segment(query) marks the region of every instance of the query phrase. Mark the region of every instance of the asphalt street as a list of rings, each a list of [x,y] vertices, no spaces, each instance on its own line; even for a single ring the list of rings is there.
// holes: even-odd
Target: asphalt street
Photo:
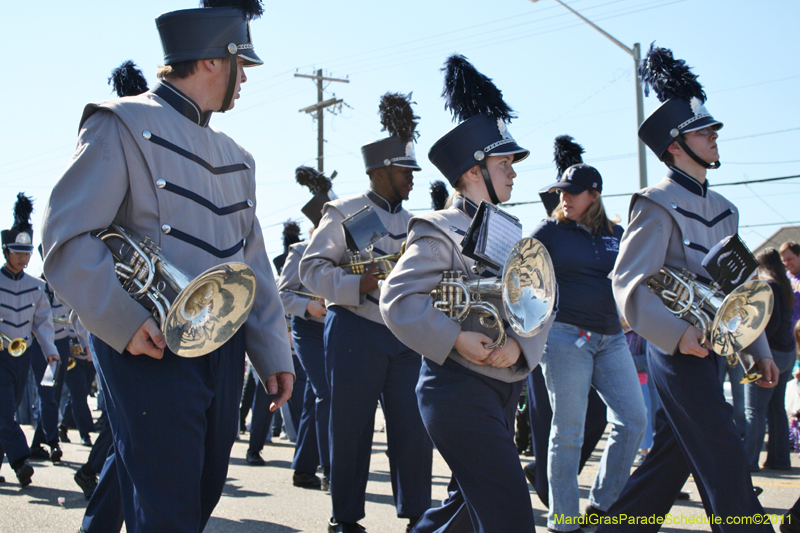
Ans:
[[[291,464],[294,446],[287,440],[279,438],[265,447],[262,454],[267,464],[261,467],[249,466],[245,460],[248,433],[234,445],[224,493],[205,530],[209,533],[265,533],[326,532],[326,519],[330,516],[330,496],[319,490],[303,489],[292,486]],[[5,464],[0,472],[8,481],[0,486],[0,532],[77,532],[86,506],[82,492],[73,480],[74,473],[87,458],[89,449],[78,443],[63,444],[64,456],[59,464],[41,461],[32,463],[36,469],[31,486],[21,489],[9,466]],[[379,410],[375,428],[369,483],[367,489],[366,517],[360,522],[370,533],[403,533],[407,522],[396,517],[392,497],[383,421]],[[791,471],[762,471],[753,475],[754,484],[765,489],[760,499],[767,513],[782,515],[800,494],[800,459],[793,453]],[[704,512],[695,486],[690,477],[686,487],[693,495],[690,501],[680,502],[673,507],[672,515],[684,524],[661,527],[661,531],[672,532],[693,530],[710,531],[709,525],[688,524],[688,520],[703,516]],[[433,464],[433,490],[434,502],[445,497],[449,474],[447,464],[437,454]],[[580,477],[581,509],[585,507],[589,488],[596,472],[600,454],[597,450]],[[531,499],[539,531],[546,531],[546,510],[531,488]],[[29,426],[23,426],[30,442],[33,429]],[[71,431],[75,441],[79,441],[77,431]],[[524,465],[530,458],[521,457]]]

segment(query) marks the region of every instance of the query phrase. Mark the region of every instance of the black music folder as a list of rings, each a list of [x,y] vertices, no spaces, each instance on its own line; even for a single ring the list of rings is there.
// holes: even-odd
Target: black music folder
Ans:
[[[482,201],[461,242],[462,254],[484,264],[491,269],[497,272],[501,271],[514,245],[522,236],[522,226],[519,220],[515,217],[484,200]]]
[[[722,292],[727,295],[748,279],[758,266],[758,262],[752,253],[741,239],[737,233],[722,240],[707,253],[702,262],[702,266],[706,269],[712,280],[718,284]]]

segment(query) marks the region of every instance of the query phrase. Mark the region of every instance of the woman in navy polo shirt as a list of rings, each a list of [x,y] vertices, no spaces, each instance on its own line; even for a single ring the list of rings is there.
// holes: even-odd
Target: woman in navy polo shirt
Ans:
[[[541,363],[553,413],[548,454],[549,502],[548,531],[580,531],[579,518],[579,495],[577,479],[589,390],[594,387],[608,407],[608,419],[612,427],[589,498],[586,513],[592,521],[606,511],[618,496],[626,482],[646,424],[645,405],[635,368],[623,333],[613,297],[609,275],[615,264],[623,229],[607,217],[601,200],[602,178],[596,169],[581,162],[582,148],[565,135],[556,141],[558,163],[559,143],[570,143],[576,163],[561,171],[559,181],[545,190],[560,193],[560,201],[550,216],[539,224],[530,235],[543,243],[551,255],[559,288],[558,313],[549,335]]]

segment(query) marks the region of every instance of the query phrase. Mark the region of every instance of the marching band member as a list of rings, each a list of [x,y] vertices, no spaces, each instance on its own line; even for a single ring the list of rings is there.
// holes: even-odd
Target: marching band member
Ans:
[[[414,403],[414,388],[420,368],[421,356],[397,340],[385,325],[379,310],[379,290],[374,265],[363,275],[351,274],[338,266],[352,261],[346,247],[342,220],[370,205],[390,234],[374,242],[374,253],[381,255],[399,253],[411,214],[401,206],[413,187],[413,172],[420,170],[413,151],[416,121],[408,96],[387,93],[381,100],[382,123],[391,136],[361,147],[370,186],[367,192],[326,203],[319,226],[312,236],[299,266],[300,281],[313,293],[329,301],[324,330],[325,354],[331,388],[330,436],[331,490],[333,513],[328,526],[329,532],[359,532],[365,530],[356,522],[363,518],[376,407],[381,398],[387,425],[387,440],[393,490],[398,516],[414,523],[430,505],[432,447]]]
[[[324,490],[330,490],[330,450],[329,443],[330,393],[325,365],[325,353],[323,340],[325,317],[327,311],[324,300],[311,296],[311,292],[300,282],[299,265],[309,241],[301,241],[290,246],[277,285],[286,311],[291,317],[291,333],[296,354],[307,376],[302,414],[298,430],[296,450],[292,465],[294,470],[293,483],[298,486],[319,486]],[[322,207],[329,199],[331,180],[313,168],[301,166],[296,169],[296,181],[309,188],[314,196],[303,209],[316,229],[322,216]],[[314,474],[320,464],[324,470],[321,480]]]
[[[552,215],[538,224],[530,234],[545,246],[550,254],[559,287],[559,311],[548,337],[541,365],[552,411],[547,469],[549,485],[548,531],[580,532],[578,473],[590,392],[594,388],[608,409],[608,418],[611,423],[610,435],[589,494],[586,515],[602,515],[616,499],[626,482],[646,426],[646,410],[637,374],[615,305],[609,276],[617,257],[623,228],[607,217],[602,201],[602,177],[596,169],[582,162],[583,148],[568,136],[559,136],[555,143],[557,167],[564,170],[557,181],[546,189],[558,191],[561,200]]]
[[[674,60],[671,50],[651,47],[639,71],[646,88],[650,84],[662,103],[639,127],[639,138],[669,167],[666,176],[659,183],[635,193],[630,204],[628,228],[624,235],[611,281],[618,308],[634,330],[648,341],[648,367],[662,404],[657,414],[654,445],[641,466],[633,473],[617,501],[611,507],[597,531],[658,531],[659,524],[611,523],[621,517],[665,517],[690,473],[697,484],[707,515],[717,517],[721,523],[711,525],[712,531],[742,531],[744,526],[727,524],[728,519],[763,515],[764,511],[754,492],[744,445],[734,424],[730,405],[726,401],[716,371],[728,361],[699,343],[703,337],[696,327],[674,316],[644,282],[666,265],[679,272],[685,269],[708,281],[711,277],[701,264],[706,253],[723,239],[738,232],[738,211],[733,204],[707,186],[706,170],[719,168],[718,131],[722,126],[705,108],[706,94],[683,60]],[[756,366],[763,375],[758,384],[772,388],[778,380],[778,372],[763,334],[740,355],[748,373]],[[768,523],[746,525],[746,531],[773,531]]]
[[[513,117],[499,90],[462,56],[455,55],[447,59],[445,79],[446,104],[461,123],[437,141],[429,152],[429,158],[455,189],[451,207],[412,218],[409,224],[408,248],[381,289],[380,311],[390,329],[399,339],[424,356],[416,391],[419,408],[430,437],[452,471],[449,495],[441,507],[428,510],[412,531],[417,532],[534,532],[534,519],[528,490],[514,441],[514,417],[524,378],[538,364],[553,317],[549,318],[542,331],[532,338],[521,338],[507,327],[508,339],[503,348],[489,349],[491,330],[482,327],[473,313],[461,326],[433,307],[429,293],[441,282],[443,271],[457,270],[474,279],[478,276],[471,271],[474,261],[461,254],[459,244],[482,200],[495,205],[509,200],[515,173],[512,165],[530,154],[513,140],[505,124]]]
[[[42,272],[41,278],[45,285],[44,289],[50,303],[54,322],[54,342],[61,361],[53,386],[42,386],[42,379],[47,367],[47,361],[43,356],[40,346],[35,340],[29,344],[28,349],[31,353],[31,369],[34,374],[34,380],[37,385],[40,402],[40,416],[37,422],[30,448],[31,458],[36,459],[50,460],[55,463],[60,461],[63,453],[59,445],[59,414],[60,400],[68,367],[70,339],[70,326],[55,321],[65,322],[68,318],[71,310],[58,300]],[[45,442],[50,448],[50,453],[43,448]],[[37,249],[42,254],[41,243]]]
[[[238,406],[242,385],[245,349],[266,385],[276,397],[273,407],[278,408],[292,393],[293,369],[283,315],[257,217],[253,157],[218,129],[208,126],[212,113],[232,109],[245,78],[244,67],[262,64],[250,41],[249,20],[263,12],[260,3],[209,2],[229,7],[208,7],[163,13],[156,21],[165,54],[160,84],[144,94],[87,105],[82,116],[77,151],[53,191],[44,221],[45,273],[59,296],[76,311],[91,334],[92,351],[106,395],[126,529],[131,532],[150,531],[201,532],[220,497],[225,482],[230,452],[238,431]],[[118,281],[110,248],[94,235],[113,223],[152,240],[160,256],[191,277],[228,261],[249,264],[255,276],[248,296],[254,304],[242,327],[219,347],[201,357],[179,357],[166,347],[166,336],[146,308],[131,297]]]
[[[15,222],[11,229],[2,231],[2,246],[5,263],[0,269],[0,332],[11,340],[21,339],[27,343],[33,334],[41,347],[39,354],[49,364],[59,360],[58,352],[54,342],[54,330],[50,304],[44,289],[46,284],[41,280],[24,274],[33,250],[32,240],[33,232],[30,222],[30,217],[33,207],[31,199],[19,192],[14,209]],[[13,353],[9,341],[4,341],[0,357],[0,465],[4,454],[15,473],[22,488],[30,484],[34,469],[27,461],[30,451],[24,433],[15,419],[16,410],[22,398],[31,364],[31,353],[25,349],[23,354]],[[53,451],[58,449],[57,442]]]

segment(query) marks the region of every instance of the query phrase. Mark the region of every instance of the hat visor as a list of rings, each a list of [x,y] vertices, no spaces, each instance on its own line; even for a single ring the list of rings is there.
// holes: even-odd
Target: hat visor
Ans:
[[[723,127],[723,123],[716,120],[712,116],[708,116],[697,120],[691,123],[690,127],[681,131],[682,134],[688,133],[690,132],[699,130],[704,128],[717,126],[714,130],[718,130]]]
[[[571,182],[567,181],[559,181],[541,190],[540,192],[552,192],[556,189],[560,189],[569,193],[570,194],[576,195],[588,190],[587,188]]]
[[[515,142],[502,144],[491,150],[485,153],[488,157],[495,156],[513,155],[514,157],[513,163],[516,163],[521,161],[528,157],[530,151],[521,147]]]
[[[10,251],[20,253],[33,253],[33,245],[27,244],[21,244],[13,243],[5,246]]]
[[[244,66],[247,67],[259,66],[264,64],[263,60],[257,55],[253,49],[246,49],[239,52],[238,55],[244,59]]]
[[[420,166],[414,161],[401,161],[397,162],[393,162],[392,165],[395,166],[401,167],[408,168],[418,171],[422,170]]]

